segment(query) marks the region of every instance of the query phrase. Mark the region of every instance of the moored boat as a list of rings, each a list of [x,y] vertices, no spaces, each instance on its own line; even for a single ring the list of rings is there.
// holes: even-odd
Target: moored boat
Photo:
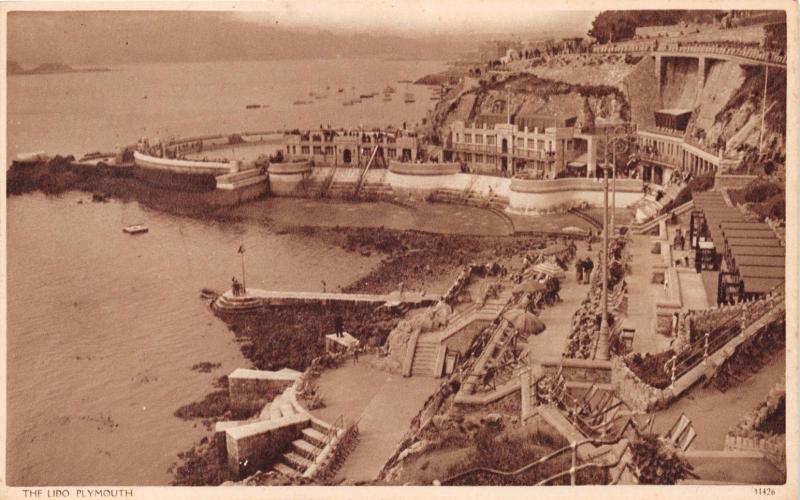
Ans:
[[[129,226],[123,228],[123,232],[130,234],[139,234],[146,233],[149,231],[148,227],[142,224],[138,224]]]

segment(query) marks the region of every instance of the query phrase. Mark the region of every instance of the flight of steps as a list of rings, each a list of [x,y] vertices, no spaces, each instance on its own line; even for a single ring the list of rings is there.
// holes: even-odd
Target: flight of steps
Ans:
[[[411,367],[411,376],[432,376],[437,378],[442,376],[447,349],[442,341],[460,332],[476,321],[482,321],[488,323],[494,321],[503,309],[511,295],[505,294],[497,298],[488,300],[485,305],[471,304],[448,320],[448,325],[440,331],[423,334],[419,337],[415,346]]]
[[[383,169],[375,170],[374,167],[366,175],[359,192],[356,198],[364,200],[389,200],[394,199],[395,195],[391,186],[386,184],[385,180],[388,170]]]
[[[282,454],[282,459],[273,466],[273,470],[289,477],[302,477],[314,463],[317,458],[323,451],[329,441],[329,437],[328,430],[317,424],[313,423],[302,430],[300,437],[292,442],[289,450]]]
[[[441,373],[436,374],[437,359],[444,354],[441,352],[447,348],[439,343],[429,342],[423,342],[421,341],[417,343],[413,359],[411,371],[412,376],[429,376],[440,377]]]
[[[263,302],[259,297],[231,297],[224,294],[217,297],[212,306],[216,312],[231,312],[250,311],[259,309],[262,306]]]

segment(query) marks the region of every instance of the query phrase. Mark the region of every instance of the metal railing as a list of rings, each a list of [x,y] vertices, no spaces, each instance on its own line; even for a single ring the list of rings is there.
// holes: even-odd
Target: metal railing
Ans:
[[[629,442],[613,463],[605,463],[591,462],[578,465],[578,447],[588,444],[595,446],[612,445],[619,443],[621,439],[600,440],[596,439],[586,439],[581,441],[576,441],[532,462],[512,471],[504,471],[487,467],[476,467],[456,474],[440,481],[440,485],[447,485],[474,474],[481,473],[492,474],[505,477],[511,477],[520,475],[552,460],[562,455],[568,451],[571,452],[571,464],[570,468],[536,483],[537,486],[548,484],[562,477],[570,475],[570,485],[576,485],[578,472],[592,467],[608,469],[618,466],[622,460],[626,451],[631,447]]]
[[[675,381],[697,366],[706,361],[709,356],[719,350],[731,340],[743,332],[750,326],[775,310],[772,306],[774,301],[782,299],[782,293],[770,298],[743,304],[742,314],[736,314],[726,320],[723,324],[704,334],[703,338],[691,343],[685,354],[681,355],[682,360],[678,361],[678,354],[669,359],[664,366],[664,371],[670,375],[671,387],[674,386]]]

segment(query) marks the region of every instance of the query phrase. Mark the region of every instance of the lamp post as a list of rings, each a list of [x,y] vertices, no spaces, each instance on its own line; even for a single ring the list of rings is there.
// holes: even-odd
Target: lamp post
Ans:
[[[605,132],[603,167],[604,189],[603,234],[603,243],[601,251],[602,292],[601,302],[602,306],[601,322],[596,357],[601,360],[609,360],[609,336],[608,313],[608,236],[609,228],[608,205],[608,167],[607,163],[608,155],[608,132],[606,127]]]

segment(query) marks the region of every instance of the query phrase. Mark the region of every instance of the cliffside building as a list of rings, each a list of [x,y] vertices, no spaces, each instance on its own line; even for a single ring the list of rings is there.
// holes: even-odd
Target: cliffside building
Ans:
[[[421,150],[416,133],[403,130],[384,131],[380,130],[365,131],[361,130],[333,130],[321,129],[317,130],[289,133],[285,134],[282,149],[285,158],[291,161],[310,160],[317,164],[326,165],[361,166],[366,164],[373,151],[377,146],[379,156],[386,161],[394,159],[404,161],[413,161],[419,157]]]
[[[451,124],[446,143],[444,156],[445,160],[460,162],[464,168],[472,172],[496,175],[514,175],[542,179],[553,179],[568,169],[573,169],[577,175],[593,172],[596,164],[595,143],[591,135],[582,133],[576,126],[577,117],[573,115],[559,115],[528,113],[519,113],[513,117],[498,113],[486,113],[478,116],[473,122],[456,121]]]

